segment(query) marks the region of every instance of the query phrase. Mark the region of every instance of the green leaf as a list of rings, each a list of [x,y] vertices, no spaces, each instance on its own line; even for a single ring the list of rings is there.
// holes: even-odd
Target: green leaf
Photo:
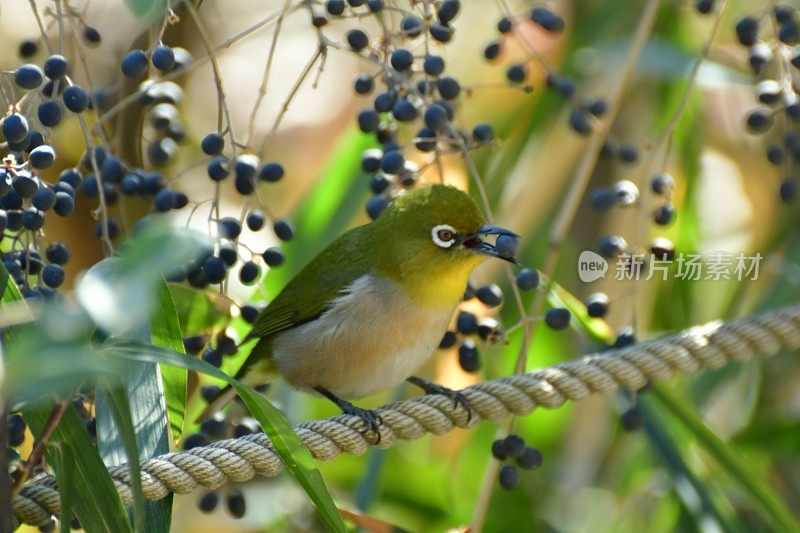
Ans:
[[[330,221],[341,216],[341,207],[350,197],[355,196],[360,199],[364,196],[353,193],[352,186],[363,173],[360,167],[360,159],[364,150],[375,145],[372,136],[363,134],[352,129],[349,134],[345,135],[336,148],[327,168],[304,204],[301,212],[297,219],[298,228],[302,227],[313,235],[320,235],[330,230]]]
[[[57,445],[52,446],[53,450],[52,456],[55,460],[55,473],[58,485],[60,501],[60,515],[62,519],[60,522],[60,529],[61,533],[71,533],[72,501],[72,496],[75,491],[75,456],[69,443],[64,442]]]
[[[76,298],[98,326],[107,333],[118,336],[144,327],[148,324],[156,299],[154,295],[166,272],[186,265],[208,248],[208,239],[196,232],[172,228],[153,227],[144,230],[124,244],[121,257],[106,258],[95,265],[81,278],[76,288]]]
[[[106,382],[102,385],[103,396],[98,395],[96,401],[98,413],[104,411],[106,407],[115,424],[111,427],[110,442],[103,438],[105,432],[100,432],[100,420],[98,420],[98,445],[102,453],[104,448],[110,448],[111,453],[116,452],[120,443],[124,449],[130,474],[130,481],[133,497],[134,528],[137,533],[145,531],[145,519],[144,500],[141,487],[141,472],[139,466],[139,456],[136,433],[127,394],[123,388],[117,384]],[[121,464],[121,461],[110,461],[106,459],[106,464]],[[101,397],[106,400],[101,402]]]
[[[106,380],[101,382],[96,395],[98,445],[105,463],[109,465],[129,464],[135,466],[131,473],[133,485],[138,477],[138,466],[140,461],[168,453],[170,449],[170,431],[163,383],[159,365],[132,361],[124,361],[125,370],[121,378],[124,388],[111,388]],[[170,528],[172,507],[172,497],[155,501],[134,501],[135,528],[140,531],[157,532],[168,532]],[[135,333],[139,342],[150,343],[150,332],[145,328]],[[134,495],[141,495],[141,490],[132,486]]]
[[[20,292],[10,275],[4,264],[0,261],[0,303],[7,303],[21,300],[22,296]]]
[[[293,275],[319,252],[324,245],[330,242],[352,223],[353,218],[363,211],[366,192],[361,179],[364,175],[361,165],[361,158],[363,151],[376,145],[373,138],[352,128],[338,143],[326,168],[293,217],[297,229],[294,239],[284,245],[286,252],[286,264],[278,268],[270,269],[265,281],[267,289],[274,291],[284,286]]]
[[[155,341],[179,350],[181,339],[174,308],[163,278],[164,273],[174,268],[184,266],[206,247],[206,240],[194,232],[154,226],[136,235],[123,245],[121,257],[105,259],[90,269],[78,285],[77,294],[78,300],[102,331],[116,335],[130,336],[145,345]],[[99,447],[107,465],[134,463],[170,452],[171,424],[166,403],[165,383],[157,364],[127,361],[121,375],[124,386],[122,397],[117,397],[104,388],[99,389],[95,398],[98,408],[97,430]],[[139,503],[135,508],[137,530],[168,531],[170,527],[172,499],[168,498],[157,502]],[[182,425],[186,391],[186,372],[170,368],[167,376],[170,389],[170,399],[175,417],[175,427],[179,432]],[[128,417],[132,428],[130,435],[119,424],[126,426]],[[131,442],[135,442],[136,448],[132,449]]]
[[[573,295],[567,290],[555,282],[550,280],[548,285],[549,289],[547,297],[549,302],[554,306],[567,308],[572,316],[571,324],[594,340],[606,344],[613,344],[615,334],[613,330],[603,319],[590,317],[586,308],[582,301]]]
[[[175,305],[169,288],[166,283],[162,282],[159,287],[158,304],[150,321],[151,338],[154,345],[181,353],[185,353],[183,345],[181,331]],[[160,365],[160,371],[164,387],[164,396],[166,401],[167,411],[174,441],[177,442],[180,438],[183,430],[187,393],[188,371],[184,368],[171,365]]]
[[[49,401],[55,396],[71,393],[82,385],[95,379],[101,375],[111,376],[122,374],[120,362],[106,358],[90,345],[76,340],[70,340],[59,343],[47,335],[53,330],[45,327],[28,326],[24,328],[16,328],[13,337],[9,338],[7,344],[5,395],[11,408],[39,401]],[[65,316],[64,321],[69,321],[69,317]]]
[[[108,356],[148,362],[156,362],[179,366],[212,376],[227,382],[235,389],[267,435],[292,476],[303,486],[317,509],[332,529],[345,532],[345,526],[328,491],[311,455],[299,439],[283,415],[255,390],[200,359],[194,358],[166,349],[148,346],[126,341],[113,340],[108,342],[105,349]]]
[[[207,331],[224,324],[230,315],[230,301],[220,295],[207,291],[203,291],[175,283],[167,283],[179,321],[179,328],[183,335],[192,335]]]
[[[131,532],[131,526],[113,481],[108,472],[82,421],[72,405],[68,405],[60,422],[53,432],[50,441],[58,445],[65,443],[71,447],[75,461],[74,482],[73,491],[75,512],[85,531],[114,533]],[[53,405],[40,403],[34,406],[30,406],[23,411],[24,418],[31,428],[34,434],[38,437],[46,426]],[[57,464],[58,460],[51,446],[46,453],[49,464]]]
[[[125,4],[131,12],[139,18],[149,20],[154,18],[159,15],[163,15],[167,6],[166,0],[125,0]]]
[[[767,519],[771,522],[772,530],[800,532],[800,525],[785,504],[769,486],[753,472],[747,462],[736,454],[733,449],[708,428],[693,409],[681,398],[664,387],[654,386],[651,395],[658,400],[659,404],[694,435],[698,442],[753,499],[759,504]]]

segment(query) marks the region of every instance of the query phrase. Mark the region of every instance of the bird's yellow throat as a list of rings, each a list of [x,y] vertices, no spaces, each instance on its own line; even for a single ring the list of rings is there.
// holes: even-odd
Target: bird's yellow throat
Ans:
[[[427,308],[442,308],[453,307],[462,299],[470,274],[476,266],[483,261],[483,257],[477,256],[469,256],[457,261],[447,261],[404,272],[403,285],[416,303]]]

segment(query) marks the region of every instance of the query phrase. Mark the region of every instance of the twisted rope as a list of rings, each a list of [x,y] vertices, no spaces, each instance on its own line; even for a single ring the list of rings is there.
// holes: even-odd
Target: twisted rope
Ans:
[[[742,361],[760,354],[771,355],[784,348],[800,349],[800,305],[793,305],[759,315],[724,323],[717,321],[691,328],[679,333],[616,350],[590,354],[579,359],[530,372],[476,384],[462,391],[474,410],[468,423],[466,412],[444,396],[428,395],[387,405],[378,410],[382,420],[379,448],[390,448],[399,441],[417,439],[428,433],[442,435],[457,427],[474,427],[484,420],[499,421],[510,415],[525,415],[538,407],[557,408],[568,400],[579,401],[595,393],[610,394],[621,388],[637,390],[648,382],[668,379],[676,372],[691,374],[703,367],[718,368],[730,361]],[[231,482],[245,482],[256,476],[276,476],[285,467],[265,434],[258,433],[176,453],[170,453],[144,461],[141,466],[143,496],[156,501],[172,493],[189,493],[202,486],[213,490]],[[343,453],[361,455],[374,444],[374,436],[365,430],[360,419],[349,415],[339,415],[327,419],[305,422],[294,428],[315,459],[331,460]],[[17,521],[42,526],[59,510],[59,495],[55,479],[48,474],[41,474],[27,483],[12,501]],[[129,506],[133,501],[128,468],[124,465],[108,468],[122,499]]]

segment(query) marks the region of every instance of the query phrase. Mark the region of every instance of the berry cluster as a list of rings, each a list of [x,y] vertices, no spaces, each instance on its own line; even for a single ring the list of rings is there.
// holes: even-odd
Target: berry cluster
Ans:
[[[434,18],[427,14],[425,5],[409,10],[395,8],[401,19],[397,31],[391,31],[384,25],[383,35],[376,37],[359,28],[349,29],[344,38],[350,50],[373,65],[373,72],[364,72],[354,77],[353,88],[357,95],[372,98],[371,104],[358,112],[357,123],[361,131],[375,135],[380,147],[367,150],[362,156],[362,169],[370,175],[370,189],[374,195],[367,203],[367,213],[373,219],[377,218],[395,196],[419,181],[420,177],[428,172],[441,179],[441,157],[453,153],[464,153],[491,143],[495,135],[492,127],[484,122],[467,129],[458,125],[457,121],[461,98],[473,90],[448,73],[446,59],[432,51],[432,43],[447,44],[455,31],[451,24],[460,12],[460,0],[444,0],[437,4]],[[496,60],[503,47],[503,40],[518,24],[536,24],[547,31],[557,33],[565,26],[559,16],[544,7],[536,7],[527,17],[504,18],[498,26],[502,37],[490,45],[485,53],[487,60]],[[378,16],[386,9],[383,2],[363,2],[332,0],[325,3],[325,12],[332,17],[358,17],[371,14]],[[511,86],[529,90],[527,61],[511,64],[506,71],[506,79]],[[424,53],[413,52],[424,45]]]
[[[463,298],[465,302],[477,300],[484,308],[486,316],[479,318],[475,313],[465,310],[458,311],[455,323],[456,331],[447,331],[440,344],[439,349],[449,349],[458,343],[459,364],[464,371],[473,373],[479,371],[481,366],[480,354],[475,339],[491,344],[505,340],[505,334],[499,322],[488,314],[498,309],[504,301],[502,289],[494,283],[476,288],[469,284]]]
[[[202,494],[197,501],[197,505],[200,510],[205,513],[211,513],[218,507],[221,496],[220,492],[224,492],[225,503],[225,507],[232,518],[242,518],[246,512],[246,501],[241,490],[235,487],[227,487],[220,491],[208,491]]]
[[[42,231],[48,213],[53,213],[59,217],[66,217],[74,213],[76,188],[80,183],[80,176],[63,174],[55,183],[48,182],[44,176],[56,161],[56,152],[49,142],[51,128],[59,124],[62,117],[62,104],[52,97],[61,87],[64,106],[69,110],[78,109],[78,101],[87,97],[81,88],[70,84],[67,75],[70,65],[67,59],[54,53],[45,60],[42,68],[35,64],[22,64],[10,74],[16,87],[25,93],[21,101],[28,100],[26,109],[12,109],[0,122],[4,142],[0,149],[5,148],[0,167],[0,240],[10,239],[1,255],[4,266],[26,297],[54,295],[54,290],[63,284],[65,276],[63,266],[69,259],[69,250],[65,243],[54,241],[48,243]],[[35,98],[40,101],[37,107],[32,103]]]
[[[419,182],[421,177],[442,180],[441,160],[451,154],[466,156],[470,151],[494,142],[495,134],[491,125],[482,123],[466,128],[459,124],[458,113],[462,100],[474,90],[450,74],[444,57],[436,53],[434,45],[447,45],[455,31],[452,23],[462,9],[460,0],[444,0],[434,3],[435,11],[429,14],[427,4],[412,5],[410,9],[396,5],[391,10],[381,1],[328,0],[325,4],[325,15],[317,15],[315,25],[320,28],[325,25],[326,17],[358,19],[375,15],[379,20],[388,13],[399,18],[399,23],[393,31],[388,24],[381,23],[382,33],[376,36],[361,28],[351,28],[343,35],[347,49],[372,65],[374,69],[355,75],[352,88],[359,97],[372,99],[357,115],[356,121],[361,132],[374,135],[380,147],[366,150],[362,156],[361,169],[370,176],[369,187],[374,196],[367,201],[366,210],[370,218],[376,219],[396,196]],[[464,295],[465,303],[477,299],[486,309],[481,318],[466,308],[458,312],[454,331],[447,331],[439,347],[446,350],[458,344],[459,363],[466,372],[477,372],[481,366],[477,341],[492,343],[505,339],[498,321],[487,315],[501,306],[503,299],[502,289],[493,284],[477,288],[469,286]],[[497,26],[498,36],[484,50],[484,58],[492,63],[499,59],[513,33],[525,25],[533,25],[546,32],[556,34],[563,30],[564,22],[557,14],[543,6],[536,6],[524,15],[502,17]],[[574,81],[560,77],[534,52],[519,61],[510,63],[506,69],[506,81],[510,87],[529,91],[533,88],[528,82],[531,64],[537,64],[549,73],[548,83],[556,83],[565,92],[570,85],[569,98],[574,95]],[[519,274],[517,284],[520,290],[533,290],[538,284],[538,272],[524,268]],[[549,314],[548,324],[563,329],[569,322],[569,313],[560,308]],[[499,248],[516,249],[516,240],[500,237],[495,245]],[[597,114],[605,107],[603,101],[588,101],[584,103]]]
[[[746,128],[752,134],[767,137],[766,157],[769,163],[779,169],[783,176],[779,189],[780,198],[788,203],[796,199],[798,187],[796,172],[797,164],[800,160],[800,130],[796,127],[800,116],[800,96],[797,90],[797,70],[800,66],[800,28],[796,6],[779,3],[770,10],[762,10],[759,15],[745,16],[738,21],[735,28],[739,43],[748,48],[748,57],[751,70],[760,80],[755,89],[755,95],[758,105],[746,116]]]
[[[507,462],[501,467],[498,478],[501,488],[511,490],[517,487],[520,482],[520,477],[516,466],[528,470],[536,470],[543,464],[543,456],[540,450],[534,447],[528,447],[520,435],[511,434],[503,439],[495,440],[492,444],[492,455],[499,461]]]
[[[194,355],[200,355],[204,361],[218,368],[222,365],[223,357],[229,357],[235,355],[238,351],[238,343],[235,337],[235,333],[230,329],[222,329],[213,334],[199,334],[188,336],[183,339],[184,348],[187,354]],[[241,316],[247,322],[252,323],[260,311],[260,308],[250,304],[246,304],[241,307]]]

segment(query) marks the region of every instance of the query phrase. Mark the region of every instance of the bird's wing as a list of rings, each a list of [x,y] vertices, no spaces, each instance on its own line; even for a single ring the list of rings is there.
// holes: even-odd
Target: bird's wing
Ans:
[[[366,240],[362,232],[367,231],[367,226],[361,226],[349,231],[341,236],[320,253],[290,281],[268,306],[261,312],[244,341],[269,337],[277,333],[318,318],[335,298],[339,297],[352,282],[371,270],[366,249],[360,244]]]

